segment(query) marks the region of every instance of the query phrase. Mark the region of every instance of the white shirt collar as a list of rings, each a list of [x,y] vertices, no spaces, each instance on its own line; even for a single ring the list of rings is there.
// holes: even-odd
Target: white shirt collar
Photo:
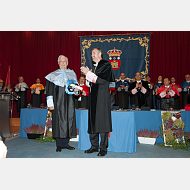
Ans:
[[[95,67],[99,66],[98,65],[98,63],[94,64]]]
[[[140,81],[136,81],[137,83],[141,83],[141,79]]]
[[[170,86],[164,86],[168,88],[171,86],[169,85]]]
[[[158,83],[162,83],[162,81],[158,81]]]

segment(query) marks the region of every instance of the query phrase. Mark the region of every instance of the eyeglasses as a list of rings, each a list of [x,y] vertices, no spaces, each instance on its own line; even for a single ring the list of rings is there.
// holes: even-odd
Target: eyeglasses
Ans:
[[[0,82],[0,83],[4,83],[2,82]]]

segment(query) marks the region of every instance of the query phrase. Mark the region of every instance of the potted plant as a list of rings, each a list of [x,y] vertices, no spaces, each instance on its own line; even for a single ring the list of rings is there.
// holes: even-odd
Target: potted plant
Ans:
[[[135,133],[137,134],[139,143],[145,144],[149,144],[154,145],[156,141],[156,137],[157,139],[159,135],[158,133],[158,130],[156,131],[149,130],[148,132],[148,129],[142,129],[138,132]]]
[[[41,125],[40,127],[37,123],[37,125],[35,124],[33,124],[29,127],[25,127],[24,130],[27,134],[28,139],[34,139],[39,138],[42,134],[43,136],[44,131],[44,127]]]

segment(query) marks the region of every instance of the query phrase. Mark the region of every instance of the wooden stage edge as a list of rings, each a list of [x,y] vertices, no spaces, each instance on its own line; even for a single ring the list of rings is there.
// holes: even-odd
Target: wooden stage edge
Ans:
[[[11,117],[10,120],[10,133],[19,132],[20,130],[20,118],[12,118],[12,128],[11,125]]]

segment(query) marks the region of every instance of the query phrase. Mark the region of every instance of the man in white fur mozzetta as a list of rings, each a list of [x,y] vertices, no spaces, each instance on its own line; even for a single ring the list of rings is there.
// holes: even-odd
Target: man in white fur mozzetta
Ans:
[[[57,152],[61,152],[62,151],[60,150],[65,148],[71,150],[76,149],[73,147],[69,146],[69,139],[77,136],[76,129],[75,109],[74,102],[74,94],[79,96],[80,92],[77,86],[78,84],[76,75],[74,71],[67,68],[68,66],[68,58],[62,55],[61,54],[58,58],[58,64],[60,69],[57,70],[49,74],[45,77],[47,79],[46,82],[47,105],[50,110],[52,110],[52,135],[56,140]],[[73,85],[74,83],[74,88],[69,85]]]
[[[20,109],[22,108],[26,108],[27,106],[27,90],[29,89],[28,85],[24,82],[24,78],[21,76],[18,77],[19,82],[20,83],[16,84],[14,89],[18,96],[22,97],[18,99],[17,102],[17,111],[19,114],[20,116]]]

